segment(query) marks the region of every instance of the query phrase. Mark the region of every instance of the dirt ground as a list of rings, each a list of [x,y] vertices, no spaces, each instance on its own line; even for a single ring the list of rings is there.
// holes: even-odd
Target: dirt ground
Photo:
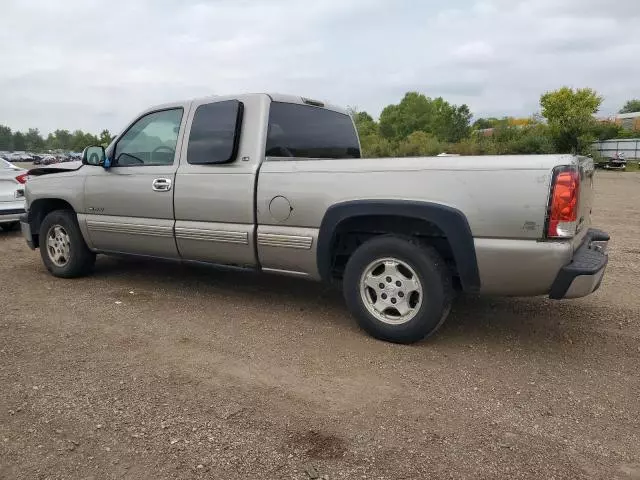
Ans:
[[[611,234],[609,270],[599,293],[576,301],[556,302],[545,299],[460,298],[438,336],[414,346],[391,345],[367,337],[353,323],[338,292],[324,286],[280,277],[229,272],[151,261],[99,258],[95,274],[87,279],[63,280],[48,276],[37,253],[29,250],[17,232],[0,235],[0,479],[159,479],[163,478],[272,479],[279,478],[468,479],[640,479],[640,173],[598,173],[594,223]]]

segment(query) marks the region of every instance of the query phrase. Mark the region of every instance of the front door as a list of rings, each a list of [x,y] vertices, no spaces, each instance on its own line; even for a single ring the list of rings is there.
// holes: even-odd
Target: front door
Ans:
[[[100,251],[128,253],[177,259],[178,255],[174,234],[173,190],[181,142],[186,115],[184,107],[176,107],[148,113],[137,119],[118,140],[109,155],[112,160],[111,168],[92,167],[94,171],[88,177],[85,184],[85,206],[87,230],[93,247]]]

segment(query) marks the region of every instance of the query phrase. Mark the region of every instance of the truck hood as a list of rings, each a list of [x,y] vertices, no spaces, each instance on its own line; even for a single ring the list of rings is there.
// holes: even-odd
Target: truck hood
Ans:
[[[81,161],[75,161],[73,162],[67,162],[38,167],[29,170],[28,173],[29,176],[40,176],[54,173],[58,173],[74,171],[79,170],[83,165]]]

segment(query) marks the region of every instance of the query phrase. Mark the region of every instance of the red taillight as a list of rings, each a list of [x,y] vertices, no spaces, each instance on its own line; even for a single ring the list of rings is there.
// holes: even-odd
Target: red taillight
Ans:
[[[580,178],[577,171],[568,170],[558,173],[555,177],[555,181],[553,187],[550,204],[550,211],[547,236],[551,238],[564,238],[573,237],[576,233],[578,209],[579,189]]]
[[[15,177],[16,181],[17,181],[21,184],[25,184],[27,180],[29,174],[25,173]]]

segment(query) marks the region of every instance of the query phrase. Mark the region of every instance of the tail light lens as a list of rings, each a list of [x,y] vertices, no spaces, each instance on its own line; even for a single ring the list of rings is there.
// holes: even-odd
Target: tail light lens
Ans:
[[[27,172],[23,174],[19,175],[16,177],[14,178],[21,184],[25,184],[27,180],[28,176]]]
[[[547,236],[550,238],[569,238],[575,235],[578,222],[578,207],[580,178],[578,172],[574,170],[567,170],[556,173],[550,201],[550,209]]]

